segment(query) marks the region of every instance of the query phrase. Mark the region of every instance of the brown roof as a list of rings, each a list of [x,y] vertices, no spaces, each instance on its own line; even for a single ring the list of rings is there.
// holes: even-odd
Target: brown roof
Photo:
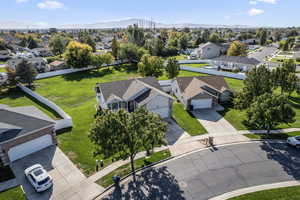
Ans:
[[[206,86],[215,90],[221,93],[222,92],[226,90],[231,90],[225,80],[224,77],[220,76],[194,76],[192,77],[177,77],[176,79],[178,83],[179,88],[183,96],[187,99],[189,99],[199,94],[200,93],[206,93],[206,91],[202,87]]]

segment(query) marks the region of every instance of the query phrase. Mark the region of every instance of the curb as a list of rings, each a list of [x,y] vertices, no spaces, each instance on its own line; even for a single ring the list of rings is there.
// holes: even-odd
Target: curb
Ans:
[[[181,154],[176,156],[172,156],[163,160],[153,163],[142,168],[136,170],[135,173],[138,172],[145,170],[156,165],[158,166],[158,165],[162,164],[167,161],[179,159],[188,155],[202,151],[208,150],[212,147],[205,147],[207,148],[203,148],[195,150]],[[217,145],[214,147],[221,147],[235,145],[251,143],[263,142],[276,143],[285,143],[285,140],[281,140],[263,139],[255,139],[251,140],[242,142],[238,142],[228,143]],[[109,190],[114,187],[114,184],[111,185],[105,188],[105,190],[92,199],[94,200],[102,195]],[[134,173],[130,172],[132,173],[128,174],[122,178],[121,177],[120,182],[126,179]],[[215,199],[218,200],[222,200],[220,199]],[[213,198],[212,200],[214,200]]]
[[[224,200],[232,198],[237,197],[244,195],[262,191],[267,190],[277,189],[289,187],[298,186],[300,185],[300,181],[288,181],[286,182],[281,182],[268,184],[255,186],[240,189],[223,194],[209,199],[210,200]]]
[[[147,169],[154,166],[162,163],[172,159],[175,157],[171,156],[167,158],[153,163],[144,167],[140,168],[136,170],[135,171],[134,173],[136,173]],[[109,190],[114,187],[114,184],[111,185],[105,188],[105,190],[92,199],[94,200],[102,195]],[[131,172],[120,179],[120,182],[126,179],[133,174],[133,172]]]

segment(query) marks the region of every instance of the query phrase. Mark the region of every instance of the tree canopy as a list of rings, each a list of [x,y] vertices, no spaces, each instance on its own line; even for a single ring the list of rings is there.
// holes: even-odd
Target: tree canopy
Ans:
[[[134,159],[137,153],[143,149],[148,151],[152,150],[155,146],[165,144],[164,136],[168,126],[161,120],[159,116],[152,113],[143,108],[139,108],[134,112],[130,113],[122,109],[115,112],[107,110],[103,111],[95,120],[91,127],[89,138],[96,146],[95,155],[102,155],[107,158],[110,157],[115,157],[123,159],[130,158],[132,172],[134,172]]]
[[[230,56],[247,56],[247,46],[243,43],[239,41],[235,41],[233,42],[232,42],[227,52],[227,55]]]
[[[178,62],[175,57],[170,57],[172,58],[168,58],[166,68],[167,75],[169,79],[172,79],[178,76],[180,71],[180,66]]]
[[[76,68],[82,68],[87,67],[90,63],[91,65],[92,53],[92,49],[89,45],[80,43],[75,41],[71,41],[67,46],[64,55],[64,57],[68,65],[73,67]]]
[[[28,84],[30,88],[34,81],[37,74],[37,70],[26,60],[24,59],[16,66],[15,79],[18,81],[22,83]]]
[[[162,75],[163,73],[163,67],[164,69],[163,61],[161,58],[154,56],[148,55],[150,54],[145,54],[141,59],[141,60],[138,64],[138,70],[141,75],[145,77],[147,76],[151,76],[158,77]]]

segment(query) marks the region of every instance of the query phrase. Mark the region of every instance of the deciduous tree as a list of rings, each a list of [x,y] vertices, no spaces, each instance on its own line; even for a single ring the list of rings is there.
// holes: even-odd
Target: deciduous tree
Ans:
[[[115,157],[123,159],[130,158],[131,167],[135,180],[135,174],[134,159],[137,153],[143,148],[148,151],[152,150],[156,146],[164,144],[164,136],[168,126],[158,116],[151,113],[143,108],[139,108],[134,112],[130,113],[122,109],[118,111],[114,112],[107,110],[98,116],[97,117],[92,125],[89,137],[96,146],[95,155],[102,155],[107,158],[110,157]]]
[[[92,53],[92,49],[89,45],[80,43],[75,41],[71,41],[67,46],[64,55],[64,57],[68,65],[73,67],[76,68],[82,68],[86,67],[90,64],[91,64]]]
[[[22,83],[28,84],[30,88],[32,85],[32,84],[34,81],[37,74],[37,71],[27,60],[23,59],[16,67],[16,71],[15,78],[16,80]]]
[[[232,42],[228,50],[227,55],[230,56],[247,56],[247,46],[243,43],[239,41],[235,41],[233,42]]]
[[[158,77],[162,75],[163,73],[163,67],[164,69],[163,61],[161,58],[154,56],[148,55],[150,54],[145,54],[141,59],[141,60],[138,64],[138,70],[141,75],[145,77],[147,76],[151,76]]]
[[[173,79],[173,78],[177,77],[180,71],[180,66],[178,62],[175,57],[170,57],[172,58],[168,58],[166,68],[167,75],[169,79]]]

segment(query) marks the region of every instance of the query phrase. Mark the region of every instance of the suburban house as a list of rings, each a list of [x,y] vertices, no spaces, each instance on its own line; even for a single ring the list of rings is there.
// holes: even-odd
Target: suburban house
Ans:
[[[67,67],[66,63],[64,61],[60,61],[56,60],[58,61],[54,61],[49,64],[50,71],[60,70],[62,69],[66,69]]]
[[[36,56],[39,57],[39,56],[42,57],[47,57],[52,56],[52,54],[50,50],[51,49],[45,48],[35,48],[30,51]]]
[[[0,61],[5,61],[11,58],[12,55],[11,54],[10,50],[0,50]]]
[[[231,70],[248,71],[257,66],[260,64],[260,63],[261,62],[254,58],[251,58],[239,56],[221,56],[216,58],[215,59],[214,57],[213,62],[219,69],[233,71]]]
[[[220,46],[210,42],[204,44],[202,44],[196,49],[195,50],[193,54],[197,55],[195,56],[201,59],[210,59],[215,58],[219,56],[220,56],[222,48]]]
[[[132,113],[136,108],[143,106],[148,110],[158,115],[162,118],[171,118],[172,109],[173,97],[163,92],[156,78],[152,77],[147,77],[145,78],[139,78],[121,81],[112,82],[104,83],[98,83],[95,88],[96,92],[96,97],[98,104],[98,109],[102,110],[105,109],[109,109],[115,111],[120,109],[124,109]]]
[[[233,92],[232,91],[227,84],[224,78],[220,76],[195,76],[193,77],[178,77],[172,81],[172,92],[183,105],[184,103],[186,110],[205,109],[212,108],[213,106],[223,102],[229,101]]]
[[[48,65],[46,60],[40,57],[36,57],[32,58],[27,58],[26,60],[34,67],[35,67],[38,72],[41,73],[50,71],[50,69]],[[24,58],[14,58],[9,60],[8,59],[7,64],[8,66],[13,69],[16,69],[17,65],[21,63]]]
[[[200,59],[210,59],[215,58],[221,55],[226,53],[230,45],[229,43],[217,44],[210,42],[208,42],[204,44],[200,44],[198,48],[194,50],[194,51],[191,56],[193,57],[194,56]]]
[[[0,85],[6,85],[4,84],[8,83],[8,77],[7,73],[3,72],[0,72]]]
[[[19,107],[9,107],[0,103],[0,160],[4,165],[8,165],[9,163],[19,159],[30,154],[38,151],[52,145],[56,144],[55,133],[55,122],[45,114],[35,107],[31,106]]]

